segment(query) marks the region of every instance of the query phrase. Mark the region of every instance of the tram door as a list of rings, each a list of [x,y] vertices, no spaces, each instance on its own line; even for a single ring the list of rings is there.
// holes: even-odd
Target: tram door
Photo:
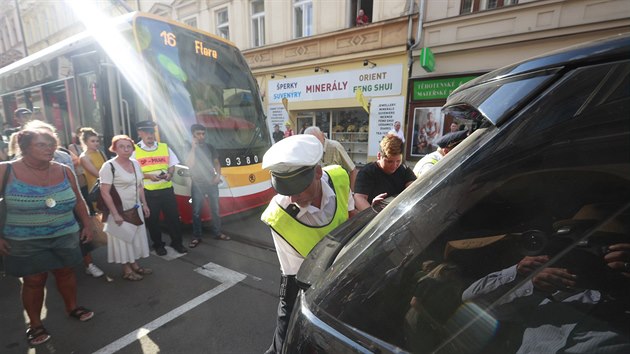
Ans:
[[[83,127],[90,127],[95,129],[98,133],[103,135],[105,139],[102,143],[102,147],[106,148],[111,140],[113,130],[106,122],[105,118],[106,108],[103,103],[104,91],[105,84],[100,75],[99,68],[100,57],[96,51],[91,52],[82,53],[72,57],[72,63],[74,72],[77,98],[78,104],[78,116],[74,119]]]
[[[73,60],[80,111],[82,116],[81,120],[84,126],[91,126],[105,136],[102,145],[105,149],[110,145],[112,136],[125,134],[137,141],[135,125],[139,117],[147,117],[146,110],[143,105],[139,105],[138,97],[113,63],[106,57],[95,51],[75,56]]]
[[[60,139],[63,146],[66,146],[72,142],[72,127],[70,124],[70,108],[68,104],[70,92],[67,89],[67,81],[62,81],[47,85],[42,87],[42,91],[44,106],[42,109],[47,121],[57,129],[57,134]]]

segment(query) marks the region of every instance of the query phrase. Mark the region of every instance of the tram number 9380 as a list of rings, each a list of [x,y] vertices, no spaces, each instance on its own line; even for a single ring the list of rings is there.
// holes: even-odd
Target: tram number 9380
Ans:
[[[246,155],[248,156],[226,157],[224,161],[226,167],[233,166],[240,166],[254,164],[258,163],[260,159],[259,159],[258,155]]]

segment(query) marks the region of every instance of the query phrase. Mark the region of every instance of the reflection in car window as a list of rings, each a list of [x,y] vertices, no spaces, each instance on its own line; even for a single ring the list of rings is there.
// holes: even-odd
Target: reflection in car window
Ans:
[[[444,175],[431,190],[419,183],[411,186],[373,221],[323,280],[332,283],[320,292],[316,286],[308,295],[321,310],[358,330],[412,352],[501,353],[528,352],[630,352],[630,273],[623,261],[610,260],[630,254],[630,118],[630,95],[628,85],[629,64],[624,62],[589,67],[571,71],[519,114],[520,123],[514,119],[500,131],[490,128],[484,134],[498,134],[498,143],[488,142],[479,149],[473,144],[467,149],[469,156],[458,169],[443,169]],[[362,242],[367,242],[367,248],[358,254]],[[507,147],[497,152],[497,146]]]
[[[545,86],[554,76],[554,71],[546,70],[535,75],[530,74],[519,77],[502,80],[493,81],[479,85],[465,91],[459,91],[453,94],[447,101],[446,106],[449,106],[453,102],[460,102],[462,97],[467,97],[463,102],[477,108],[482,115],[492,121],[495,125],[499,125],[509,114],[520,108],[527,99],[539,89]]]

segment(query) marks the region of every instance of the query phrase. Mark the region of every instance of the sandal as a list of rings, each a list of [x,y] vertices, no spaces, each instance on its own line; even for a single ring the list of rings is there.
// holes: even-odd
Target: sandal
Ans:
[[[123,274],[123,279],[131,281],[139,281],[143,279],[143,276],[134,272],[135,271],[131,271],[131,272]]]
[[[220,235],[214,237],[214,239],[226,241],[230,240],[232,239],[228,236],[224,234],[220,234]]]
[[[133,268],[133,272],[134,272],[140,275],[149,275],[153,273],[152,269],[150,268],[138,267],[140,268],[134,269]]]
[[[94,312],[88,309],[81,306],[79,306],[70,312],[69,315],[71,317],[77,319],[82,322],[88,321],[94,317]]]
[[[34,346],[42,344],[48,341],[51,337],[51,336],[44,327],[45,326],[41,325],[37,327],[31,327],[27,329],[26,334],[29,345]]]
[[[190,243],[189,244],[189,248],[194,248],[198,246],[199,244],[200,242],[201,244],[201,239],[192,239]]]

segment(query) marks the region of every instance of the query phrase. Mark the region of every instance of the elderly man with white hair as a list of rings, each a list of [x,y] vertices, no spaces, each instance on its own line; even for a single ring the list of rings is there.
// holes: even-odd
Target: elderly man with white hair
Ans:
[[[342,144],[335,140],[326,138],[324,133],[316,126],[312,126],[305,129],[304,134],[310,134],[316,137],[323,144],[323,151],[322,166],[339,165],[343,167],[350,177],[350,186],[351,190],[354,190],[354,184],[358,172],[354,163],[349,156]]]

